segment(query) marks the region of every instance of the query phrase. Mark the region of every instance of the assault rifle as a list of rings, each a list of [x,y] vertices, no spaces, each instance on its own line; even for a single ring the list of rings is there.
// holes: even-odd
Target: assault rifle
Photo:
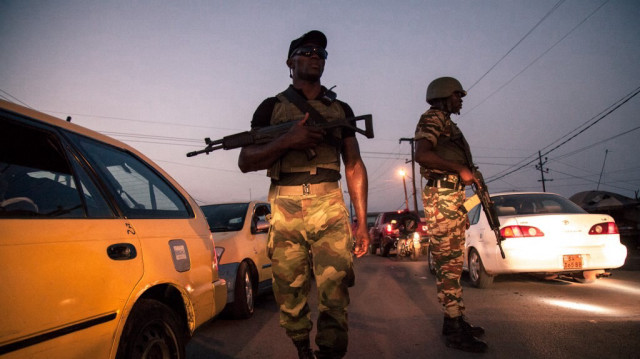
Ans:
[[[291,121],[279,124],[243,132],[223,137],[222,139],[211,141],[210,138],[205,138],[206,147],[204,149],[187,153],[186,157],[192,157],[203,153],[208,154],[213,151],[221,149],[228,150],[243,147],[254,144],[264,144],[272,141],[289,130],[292,126],[296,125],[299,121]],[[312,125],[307,123],[306,125],[325,130],[341,127],[350,129],[369,138],[374,138],[371,114],[321,123],[316,123]],[[364,129],[357,127],[357,121],[364,121]],[[306,153],[311,159],[316,154],[312,152]]]
[[[467,210],[469,210],[474,207],[479,203],[481,203],[490,227],[493,231],[496,237],[498,247],[499,247],[502,258],[505,259],[505,254],[501,245],[501,243],[504,239],[500,232],[500,224],[497,212],[495,208],[494,204],[489,195],[488,190],[481,172],[474,167],[472,170],[473,175],[480,184],[480,189],[474,182],[473,187],[475,194],[466,201],[464,205]]]

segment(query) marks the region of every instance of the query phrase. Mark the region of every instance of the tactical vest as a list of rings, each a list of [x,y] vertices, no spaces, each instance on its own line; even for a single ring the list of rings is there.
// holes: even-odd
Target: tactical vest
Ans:
[[[470,168],[473,168],[473,162],[469,145],[457,125],[451,121],[449,121],[450,129],[450,136],[442,135],[437,139],[437,143],[433,150],[438,156],[446,160],[465,165]],[[447,172],[442,170],[425,168],[421,166],[420,171],[422,175],[426,178],[434,177],[433,174],[442,174]]]
[[[308,172],[312,175],[316,174],[318,168],[322,168],[334,170],[340,173],[340,155],[338,146],[323,141],[316,146],[315,150],[316,156],[312,159],[308,159],[306,151],[290,150],[284,155],[267,171],[267,175],[275,180],[279,179],[280,173]],[[271,125],[279,124],[284,122],[302,120],[305,115],[281,93],[276,96],[280,102],[276,103],[271,118]],[[345,114],[341,105],[335,100],[328,106],[318,100],[308,100],[307,102],[314,108],[329,122],[336,120],[345,118]],[[340,144],[341,136],[341,128],[335,128],[328,133],[327,136],[333,136]]]

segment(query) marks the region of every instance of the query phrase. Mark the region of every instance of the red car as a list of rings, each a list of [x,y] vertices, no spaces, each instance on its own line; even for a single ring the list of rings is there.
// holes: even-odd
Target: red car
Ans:
[[[393,245],[397,236],[397,229],[395,224],[400,219],[408,215],[415,216],[416,221],[420,223],[417,230],[421,235],[423,247],[428,245],[428,236],[425,223],[419,216],[417,213],[404,210],[399,211],[387,212],[379,213],[373,225],[370,229],[371,244],[369,249],[371,254],[375,254],[379,247],[381,256],[386,256],[393,247]]]

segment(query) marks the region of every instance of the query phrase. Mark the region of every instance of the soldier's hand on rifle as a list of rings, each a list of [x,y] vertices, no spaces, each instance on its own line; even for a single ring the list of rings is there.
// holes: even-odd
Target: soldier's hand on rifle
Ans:
[[[306,123],[309,118],[309,114],[306,113],[304,118],[296,124],[290,128],[286,134],[290,149],[291,148],[301,150],[316,147],[322,140],[325,133],[322,129],[312,126],[307,126]]]
[[[475,184],[479,187],[479,184],[477,180],[474,176],[471,170],[465,167],[464,167],[459,170],[460,180],[464,185],[470,185]]]

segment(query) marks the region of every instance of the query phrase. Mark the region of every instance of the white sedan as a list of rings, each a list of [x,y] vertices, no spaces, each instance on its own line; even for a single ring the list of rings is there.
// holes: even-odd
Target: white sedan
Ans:
[[[607,269],[618,268],[624,264],[627,253],[626,247],[621,244],[618,229],[612,217],[604,214],[590,214],[569,200],[557,194],[537,192],[539,193],[500,193],[491,196],[499,216],[501,234],[505,239],[501,244],[506,258],[502,258],[495,236],[480,205],[473,208],[468,214],[471,225],[466,234],[464,269],[469,271],[469,276],[473,285],[480,288],[484,288],[492,284],[494,277],[499,274],[515,273],[570,274],[583,283],[593,282],[598,274]]]
[[[252,202],[214,204],[201,206],[210,228],[215,243],[219,266],[219,276],[227,281],[227,305],[226,310],[236,318],[250,318],[254,312],[255,296],[271,291],[272,285],[272,276],[271,261],[267,253],[267,245],[269,225],[267,217],[270,213],[270,204],[261,202],[251,201]]]

